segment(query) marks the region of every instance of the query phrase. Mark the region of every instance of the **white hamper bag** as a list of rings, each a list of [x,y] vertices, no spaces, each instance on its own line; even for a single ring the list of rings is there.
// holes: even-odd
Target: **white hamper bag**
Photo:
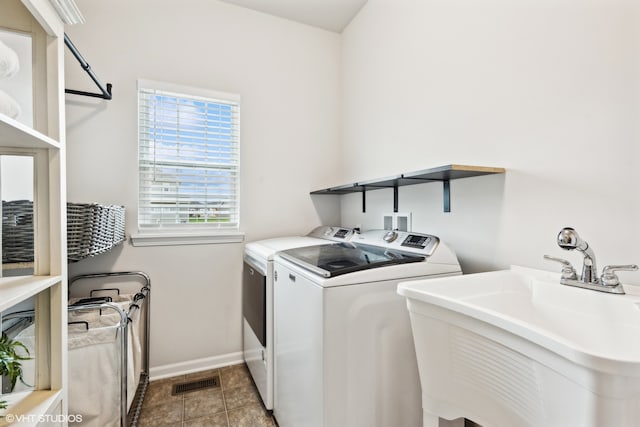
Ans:
[[[128,332],[127,353],[127,410],[131,407],[140,378],[142,353],[139,328],[140,328],[139,315],[140,310],[134,310],[127,328]],[[78,321],[88,321],[91,326],[94,322],[98,322],[103,326],[116,326],[121,320],[120,314],[112,309],[102,309],[102,313],[96,309],[69,311],[69,322]],[[109,302],[126,312],[129,311],[134,295],[124,294],[113,297]],[[73,298],[68,301],[70,305],[75,303],[83,298]],[[120,354],[118,350],[118,366],[120,366]],[[118,369],[117,377],[119,381],[120,374]],[[69,371],[74,368],[70,364]],[[118,346],[120,342],[118,337]],[[118,388],[118,397],[120,392]]]
[[[82,421],[79,425],[97,427],[120,427],[120,380],[121,376],[120,341],[120,335],[121,331],[113,315],[102,315],[99,320],[91,319],[88,331],[83,324],[70,325],[68,343],[69,375],[69,415],[82,415]]]

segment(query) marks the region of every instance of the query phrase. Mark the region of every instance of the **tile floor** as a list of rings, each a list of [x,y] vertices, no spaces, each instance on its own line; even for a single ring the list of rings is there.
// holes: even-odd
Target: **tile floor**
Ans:
[[[274,419],[265,410],[245,364],[239,364],[212,370],[155,381],[150,383],[146,393],[138,422],[138,427],[160,427],[164,426],[181,427],[276,427]],[[221,384],[217,387],[186,393],[176,396],[171,395],[173,384],[204,378],[213,374],[219,374]]]

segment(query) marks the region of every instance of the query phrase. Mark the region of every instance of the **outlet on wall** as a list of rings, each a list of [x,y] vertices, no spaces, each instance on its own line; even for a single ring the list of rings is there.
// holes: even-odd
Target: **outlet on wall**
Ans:
[[[411,231],[411,212],[407,213],[389,213],[383,215],[383,229],[387,230]]]

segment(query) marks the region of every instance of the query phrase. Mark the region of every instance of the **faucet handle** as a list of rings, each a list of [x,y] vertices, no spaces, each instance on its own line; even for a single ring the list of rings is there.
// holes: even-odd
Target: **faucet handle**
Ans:
[[[615,271],[638,271],[638,265],[632,264],[630,265],[613,265],[605,266],[602,273],[601,280],[601,284],[605,286],[616,286],[620,283],[618,277],[615,273]]]
[[[575,269],[570,262],[564,259],[559,258],[548,255],[544,255],[544,259],[560,263],[563,265],[561,275],[561,279],[568,279],[577,280],[577,275]]]

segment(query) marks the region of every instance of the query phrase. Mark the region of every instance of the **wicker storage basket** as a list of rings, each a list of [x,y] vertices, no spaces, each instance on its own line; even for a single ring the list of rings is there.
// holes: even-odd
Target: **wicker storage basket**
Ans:
[[[73,262],[106,252],[125,240],[125,210],[124,206],[110,205],[67,203],[67,233],[68,261]],[[2,263],[32,262],[34,257],[33,201],[19,200],[17,201],[2,201]]]
[[[29,262],[33,261],[34,255],[33,212],[33,202],[28,200],[18,200],[14,201],[2,201],[2,263],[8,263]]]
[[[103,253],[124,241],[125,237],[125,210],[124,206],[91,204],[67,203],[67,237],[68,261],[73,262]]]

